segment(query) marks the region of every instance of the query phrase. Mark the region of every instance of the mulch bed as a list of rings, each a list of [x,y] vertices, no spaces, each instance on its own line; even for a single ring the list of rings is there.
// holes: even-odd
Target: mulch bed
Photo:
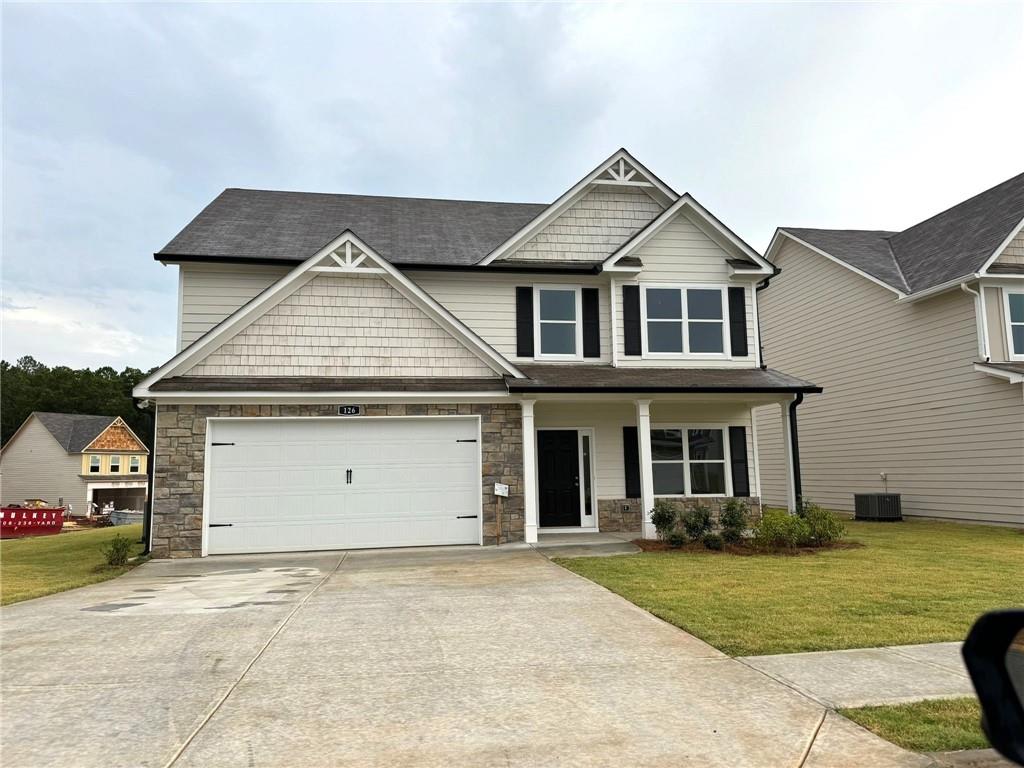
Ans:
[[[734,544],[725,544],[722,550],[710,550],[701,542],[688,542],[682,546],[677,548],[670,547],[667,542],[661,540],[636,539],[631,542],[645,552],[660,552],[676,554],[708,553],[713,554],[726,554],[742,556],[769,555],[813,555],[822,551],[856,549],[866,546],[858,541],[840,541],[821,547],[799,547],[790,549],[768,550],[758,548],[751,543],[746,542]]]

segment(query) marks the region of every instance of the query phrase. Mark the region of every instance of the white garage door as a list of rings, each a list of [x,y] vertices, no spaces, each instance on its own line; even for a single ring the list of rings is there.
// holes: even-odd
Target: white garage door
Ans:
[[[478,425],[476,418],[426,417],[422,418],[233,419],[211,420],[208,474],[208,554],[218,554],[480,543],[480,483]]]

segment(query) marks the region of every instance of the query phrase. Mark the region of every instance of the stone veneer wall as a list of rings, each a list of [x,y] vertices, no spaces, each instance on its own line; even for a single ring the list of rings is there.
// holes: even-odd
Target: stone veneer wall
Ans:
[[[603,532],[639,532],[641,528],[641,516],[642,500],[634,499],[598,499],[599,530]],[[700,498],[674,497],[667,500],[681,505],[684,510],[703,504],[710,508],[713,520],[717,520],[723,505],[731,499],[727,498]],[[751,522],[759,520],[761,515],[761,500],[757,497],[736,497],[749,505]],[[629,505],[629,511],[622,510],[624,505]]]
[[[336,407],[329,405],[273,405],[159,405],[155,448],[152,553],[156,558],[200,556],[203,518],[204,467],[207,417],[287,417],[336,416]],[[518,403],[463,403],[456,404],[364,404],[364,413],[368,416],[457,415],[477,415],[481,416],[483,509],[483,544],[507,543],[524,539],[521,410]],[[500,499],[492,494],[495,482],[509,484],[510,497]],[[500,507],[501,513],[499,538],[498,513]]]

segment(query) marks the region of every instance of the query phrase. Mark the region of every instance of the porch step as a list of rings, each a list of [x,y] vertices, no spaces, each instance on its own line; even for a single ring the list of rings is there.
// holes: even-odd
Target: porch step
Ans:
[[[547,557],[586,557],[634,554],[641,552],[640,548],[633,544],[631,540],[642,536],[639,532],[610,533],[540,533],[536,544],[532,545]]]

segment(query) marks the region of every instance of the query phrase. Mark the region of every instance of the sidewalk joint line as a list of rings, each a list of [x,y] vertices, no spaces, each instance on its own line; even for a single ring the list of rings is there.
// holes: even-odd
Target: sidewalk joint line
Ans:
[[[803,768],[809,756],[820,731],[830,711],[826,709],[822,714],[820,719],[798,764],[797,763],[797,768]]]

